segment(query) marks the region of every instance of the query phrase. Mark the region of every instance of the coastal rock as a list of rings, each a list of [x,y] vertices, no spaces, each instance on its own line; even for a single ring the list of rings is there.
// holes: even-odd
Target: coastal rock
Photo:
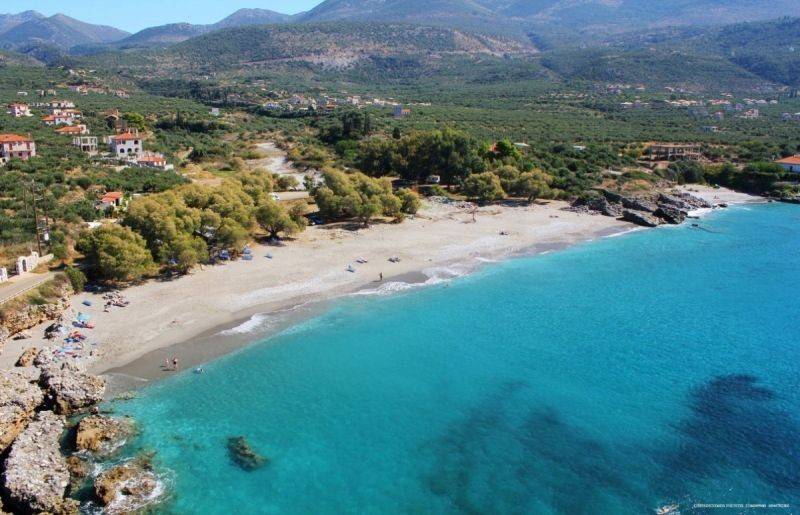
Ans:
[[[623,220],[639,225],[647,227],[657,227],[660,223],[659,219],[647,213],[627,209],[623,211]]]
[[[139,457],[139,458],[117,465],[103,472],[95,479],[94,484],[95,495],[100,503],[106,507],[105,512],[110,514],[134,512],[158,501],[163,489],[152,469],[149,457]]]
[[[695,207],[681,198],[663,193],[659,193],[657,201],[660,207],[668,206],[674,208],[685,211],[690,211]]]
[[[39,407],[44,401],[44,394],[35,382],[39,374],[33,374],[27,369],[16,369],[0,371],[0,452],[5,451],[19,434],[24,430],[29,420],[33,417],[35,409]]]
[[[591,199],[587,200],[585,204],[591,211],[595,211],[607,216],[616,218],[622,215],[622,207],[618,204],[611,204],[606,198],[602,197],[601,198]]]
[[[676,208],[665,205],[661,205],[655,212],[654,215],[668,223],[677,225],[682,223],[685,221],[687,214],[686,212]]]
[[[16,439],[6,460],[3,484],[7,499],[12,502],[13,512],[65,514],[78,512],[78,502],[64,498],[70,478],[65,460],[60,451],[59,439],[65,427],[64,420],[49,410],[38,413],[36,417]]]
[[[66,363],[59,366],[49,366],[42,369],[42,382],[52,403],[54,411],[60,414],[69,415],[98,403],[103,399],[106,383],[104,378],[86,373],[74,364]]]
[[[639,211],[648,213],[652,213],[656,211],[658,207],[655,203],[645,199],[632,197],[622,197],[622,203],[623,207],[629,210]]]
[[[62,316],[67,305],[67,301],[62,300],[56,303],[45,304],[41,305],[27,305],[16,310],[5,312],[3,316],[2,324],[9,334],[13,336],[38,325],[48,320],[55,320]]]
[[[268,463],[268,459],[255,452],[243,436],[229,437],[227,445],[229,455],[234,463],[235,463],[241,468],[248,471],[252,471],[257,469]]]
[[[96,415],[92,415],[82,419],[77,426],[75,446],[78,451],[84,450],[103,455],[109,454],[124,444],[126,438],[133,434],[134,430],[133,422],[128,418],[120,419]]]
[[[32,366],[36,357],[39,352],[39,349],[35,347],[30,347],[23,352],[18,359],[15,366],[20,367],[25,367]]]
[[[690,194],[690,193],[681,191],[673,192],[672,196],[681,200],[689,206],[688,210],[697,209],[707,209],[713,207],[710,203],[703,199]]]

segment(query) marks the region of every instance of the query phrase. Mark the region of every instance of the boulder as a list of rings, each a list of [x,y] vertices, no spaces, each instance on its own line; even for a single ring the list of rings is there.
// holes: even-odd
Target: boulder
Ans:
[[[20,367],[25,367],[32,366],[36,357],[39,352],[39,349],[35,347],[30,347],[21,354],[16,363],[15,366]]]
[[[611,204],[606,198],[602,197],[601,198],[591,199],[586,202],[586,205],[590,210],[598,212],[606,216],[618,218],[622,213],[622,207],[618,204]]]
[[[29,369],[17,369],[0,371],[0,452],[4,452],[25,428],[28,422],[33,416],[35,410],[41,406],[44,400],[44,394],[36,383],[39,373],[31,374]]]
[[[14,512],[65,514],[78,512],[78,502],[64,498],[70,479],[65,458],[61,455],[59,439],[65,427],[63,418],[50,411],[38,412],[37,416],[14,441],[5,464],[3,479],[4,490]]]
[[[659,218],[670,224],[680,224],[685,221],[687,214],[686,212],[676,208],[665,205],[661,205],[655,212],[654,215]]]
[[[125,441],[134,431],[133,422],[128,418],[120,419],[97,415],[92,415],[82,419],[77,426],[75,445],[77,451],[90,451],[97,454],[108,455],[123,445]]]
[[[653,216],[648,213],[627,209],[623,211],[623,220],[639,225],[647,227],[657,227],[660,223],[659,219]]]
[[[96,498],[105,508],[104,512],[110,514],[135,512],[158,501],[163,492],[163,488],[152,469],[149,457],[141,457],[117,465],[103,472],[96,477],[94,483],[94,490]]]
[[[88,374],[74,364],[64,363],[59,366],[51,365],[42,369],[42,382],[55,411],[60,414],[69,415],[90,407],[102,401],[105,390],[106,382],[104,378]]]
[[[675,208],[680,210],[687,211],[694,209],[694,206],[690,204],[681,198],[673,195],[669,195],[664,193],[659,193],[657,200],[658,206],[667,206]]]
[[[681,200],[687,204],[691,208],[687,210],[696,209],[705,209],[710,208],[713,206],[708,202],[687,192],[678,191],[674,192],[672,196],[677,198]]]

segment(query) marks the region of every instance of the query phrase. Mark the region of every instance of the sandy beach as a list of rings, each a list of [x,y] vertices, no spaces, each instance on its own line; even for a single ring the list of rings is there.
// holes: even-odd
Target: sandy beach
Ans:
[[[401,223],[378,223],[367,229],[338,226],[310,227],[298,237],[279,246],[253,246],[253,261],[242,260],[199,269],[187,276],[168,281],[152,281],[123,290],[131,305],[104,312],[102,294],[83,294],[73,297],[72,311],[89,313],[96,328],[85,330],[87,338],[85,363],[92,373],[112,373],[133,376],[142,383],[167,375],[159,365],[167,358],[179,355],[182,368],[191,367],[250,343],[254,330],[277,330],[318,309],[322,302],[364,289],[390,293],[417,282],[435,282],[466,274],[485,262],[567,246],[634,229],[633,225],[607,217],[566,211],[567,203],[555,201],[528,206],[489,206],[481,208],[475,217],[459,206],[426,202],[418,215]],[[0,357],[0,368],[10,367],[26,347],[53,345],[42,337],[45,325],[32,329],[33,339],[9,341]],[[715,203],[753,202],[759,199],[729,191],[691,186],[692,193]],[[389,261],[392,256],[401,259],[396,264]]]

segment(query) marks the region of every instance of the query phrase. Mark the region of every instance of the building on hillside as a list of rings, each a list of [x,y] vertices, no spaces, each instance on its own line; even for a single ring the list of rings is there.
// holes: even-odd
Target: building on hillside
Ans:
[[[800,173],[800,155],[796,155],[790,157],[784,158],[776,161],[776,164],[778,164],[782,167],[789,172]]]
[[[49,126],[68,125],[72,125],[75,121],[75,117],[70,114],[53,114],[42,117],[42,121]]]
[[[405,108],[400,104],[394,106],[394,119],[401,119],[405,118],[411,114],[411,108]]]
[[[16,118],[27,117],[32,116],[28,105],[23,103],[12,103],[9,104],[7,113]]]
[[[108,211],[113,208],[118,208],[123,207],[124,201],[124,196],[123,192],[117,191],[112,191],[104,194],[99,201],[95,203],[95,209],[103,211]]]
[[[210,115],[212,116],[219,117],[220,115],[220,109],[217,107],[212,107],[210,111]]]
[[[0,162],[4,163],[13,158],[17,158],[23,160],[27,160],[32,157],[36,157],[36,148],[35,143],[32,139],[14,134],[0,134]]]
[[[16,264],[16,269],[17,275],[23,275],[31,272],[36,269],[40,262],[40,256],[36,251],[32,251],[30,255],[18,257]]]
[[[68,135],[72,136],[85,135],[89,134],[89,130],[86,125],[82,124],[78,124],[74,125],[70,125],[56,129],[55,132],[62,135]]]
[[[135,133],[129,132],[108,137],[107,140],[109,144],[111,152],[117,157],[121,159],[133,159],[142,156],[143,152],[143,142],[140,136]]]
[[[7,282],[9,278],[7,268],[5,267],[0,267],[0,283],[2,283]]]
[[[691,160],[698,160],[701,156],[699,145],[666,143],[653,143],[646,149],[645,154],[646,159],[653,161],[668,161]]]
[[[74,103],[70,101],[64,100],[54,100],[48,103],[47,102],[47,107],[51,109],[73,109],[76,107]]]
[[[720,132],[719,127],[715,126],[703,126],[702,128],[703,132],[710,133],[716,133]]]
[[[147,168],[152,168],[165,171],[173,170],[174,166],[168,163],[166,158],[163,155],[155,153],[147,153],[135,160],[137,165]]]
[[[98,138],[91,136],[79,136],[73,138],[73,146],[80,148],[84,152],[90,155],[95,155],[98,151]]]
[[[758,108],[754,108],[744,111],[740,116],[740,118],[745,119],[756,119],[760,117],[760,112]]]

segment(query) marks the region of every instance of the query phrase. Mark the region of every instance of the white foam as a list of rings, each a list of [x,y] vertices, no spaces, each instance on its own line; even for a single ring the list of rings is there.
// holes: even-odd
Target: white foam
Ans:
[[[268,318],[267,314],[257,313],[244,322],[232,328],[220,332],[219,335],[230,335],[249,334],[263,327]]]
[[[702,217],[706,216],[714,211],[714,209],[712,208],[697,208],[699,209],[695,209],[688,212],[688,216],[695,217]]]
[[[603,236],[603,238],[615,238],[629,233],[636,232],[646,229],[643,227],[634,227],[628,229]]]

